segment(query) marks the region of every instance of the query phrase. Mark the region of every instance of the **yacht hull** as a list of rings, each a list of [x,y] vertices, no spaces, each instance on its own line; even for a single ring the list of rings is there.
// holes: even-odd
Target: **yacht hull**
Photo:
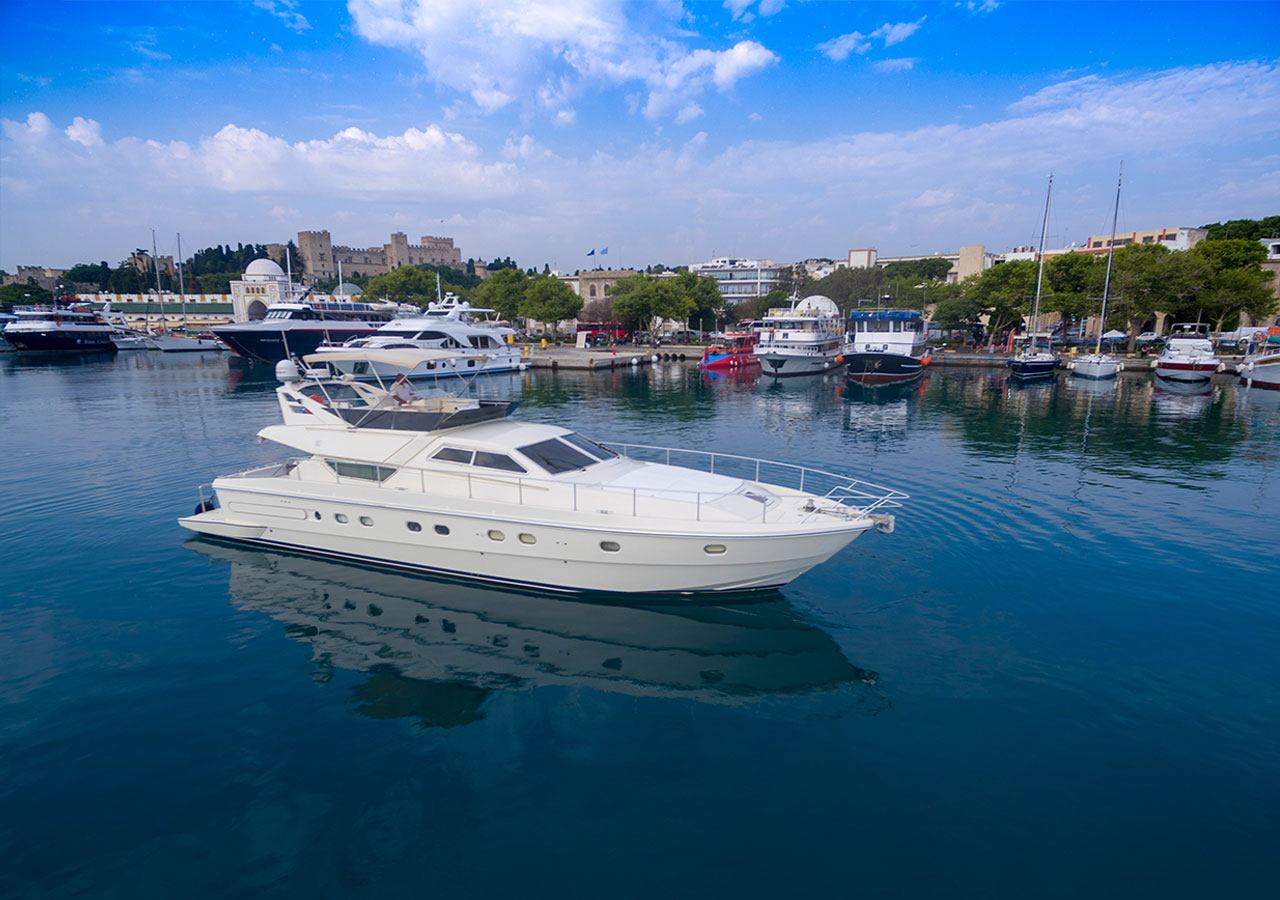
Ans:
[[[1253,387],[1276,390],[1280,390],[1280,352],[1257,359],[1247,361],[1240,366],[1237,371],[1240,377],[1248,387]]]
[[[1085,357],[1078,360],[1073,364],[1071,372],[1073,376],[1097,380],[1107,379],[1116,377],[1120,368],[1120,362],[1114,359],[1096,358]]]
[[[239,323],[222,326],[215,326],[212,330],[218,338],[237,354],[249,360],[273,365],[288,357],[298,357],[312,353],[323,343],[340,344],[349,339],[374,335],[385,322],[332,322],[325,327],[287,328],[257,323]]]
[[[1020,380],[1031,380],[1053,378],[1060,362],[1055,359],[1050,361],[1036,360],[1025,360],[1011,359],[1008,363],[1010,374],[1013,378]]]
[[[832,371],[841,364],[839,354],[810,354],[802,355],[779,352],[757,352],[756,354],[760,361],[762,374],[774,377],[787,377],[820,374]]]
[[[731,534],[709,523],[685,522],[689,530],[649,529],[637,521],[630,528],[580,523],[586,516],[579,514],[570,522],[550,518],[515,520],[478,502],[414,506],[411,496],[395,507],[361,498],[357,489],[345,497],[330,489],[324,497],[243,489],[232,476],[214,483],[221,507],[178,520],[182,526],[199,533],[283,549],[449,576],[569,592],[601,592],[622,594],[736,592],[778,588],[825,561],[877,524],[870,517],[782,534],[775,528],[735,525]],[[612,543],[618,550],[607,550],[601,545]]]
[[[106,331],[99,332],[43,331],[6,331],[4,337],[20,352],[44,353],[65,352],[87,353],[91,352],[114,353],[117,348]]]
[[[1154,373],[1159,377],[1171,381],[1188,383],[1203,382],[1208,382],[1216,371],[1218,367],[1217,363],[1183,363],[1157,362]]]
[[[872,353],[854,353],[845,355],[848,379],[861,384],[868,385],[903,383],[920,377],[926,368],[921,358],[900,354]]]

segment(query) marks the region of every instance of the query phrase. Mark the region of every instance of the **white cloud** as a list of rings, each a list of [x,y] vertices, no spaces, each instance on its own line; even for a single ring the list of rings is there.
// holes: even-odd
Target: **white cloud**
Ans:
[[[844,61],[853,51],[864,55],[871,47],[865,35],[855,31],[817,45],[817,49],[834,61],[839,62]]]
[[[646,7],[645,28],[628,20],[628,5],[618,0],[379,0],[349,0],[356,32],[371,43],[417,52],[431,81],[465,95],[479,112],[491,114],[517,103],[524,109],[539,109],[553,119],[586,89],[642,82],[650,95],[632,106],[651,118],[673,117],[712,87],[727,92],[738,81],[776,62],[778,57],[757,41],[745,40],[726,50],[687,47],[687,33],[679,29],[680,8]],[[666,33],[652,30],[654,19],[665,23]],[[774,10],[776,1],[761,5]]]
[[[102,145],[101,130],[100,125],[97,121],[76,116],[73,121],[72,125],[65,129],[65,134],[73,141],[87,147],[93,147]]]
[[[294,0],[254,0],[254,6],[269,13],[278,18],[289,28],[297,32],[308,31],[312,27],[305,16],[296,11],[300,4]]]
[[[883,72],[898,72],[911,70],[919,62],[919,58],[896,58],[877,61],[872,66],[877,70]]]
[[[879,40],[887,47],[900,43],[910,37],[921,27],[926,17],[922,17],[914,22],[886,23],[868,34],[855,31],[817,45],[816,49],[834,61],[841,62],[847,59],[852,53],[865,54],[872,48],[874,41]]]
[[[1047,86],[977,124],[937,124],[910,130],[833,133],[800,139],[792,135],[716,146],[707,130],[680,144],[659,136],[620,151],[558,151],[526,134],[491,149],[435,123],[387,135],[352,127],[308,141],[290,141],[260,129],[231,124],[190,143],[127,138],[83,148],[96,126],[87,118],[55,126],[47,115],[34,111],[23,120],[2,120],[4,169],[0,182],[0,248],[5,266],[122,258],[129,250],[112,224],[128,218],[174,225],[194,247],[235,240],[283,240],[298,228],[342,227],[344,243],[380,243],[387,233],[445,219],[464,256],[510,255],[528,265],[554,264],[596,241],[602,222],[610,227],[610,259],[622,264],[686,263],[724,251],[784,259],[841,254],[850,246],[877,246],[886,253],[980,242],[996,250],[1027,241],[1042,209],[1043,172],[1057,171],[1064,242],[1093,232],[1106,211],[1119,158],[1129,160],[1125,178],[1145,228],[1263,214],[1280,204],[1275,146],[1280,146],[1280,65],[1249,63],[1192,67],[1118,78],[1090,77]],[[69,222],[44,215],[71,202],[85,212]],[[51,258],[47,247],[69,247],[75,258]],[[694,115],[686,97],[669,115]],[[696,68],[711,83],[712,63]]]
[[[902,22],[894,24],[887,23],[874,31],[871,36],[883,38],[886,47],[894,45],[905,40],[915,33],[923,23],[926,17],[922,17],[915,22]]]
[[[677,115],[675,120],[677,124],[686,124],[694,120],[703,115],[704,110],[695,102],[691,102],[681,109]]]
[[[767,17],[777,14],[785,5],[785,0],[760,0],[754,15],[748,11],[755,0],[724,0],[724,8],[730,11],[732,18],[736,21],[751,22],[756,14],[761,17]]]

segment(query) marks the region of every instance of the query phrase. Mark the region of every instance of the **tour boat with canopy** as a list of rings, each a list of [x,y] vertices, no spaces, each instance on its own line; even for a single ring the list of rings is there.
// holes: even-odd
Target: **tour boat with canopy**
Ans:
[[[565,427],[512,420],[513,403],[438,393],[402,401],[384,386],[334,376],[322,353],[304,357],[305,370],[290,360],[277,365],[282,423],[263,428],[258,436],[308,455],[217,478],[194,514],[178,520],[184,527],[210,536],[420,571],[563,591],[642,594],[752,591],[780,587],[833,556],[866,531],[890,532],[904,493],[846,476],[788,464],[725,454],[626,444],[600,444]],[[443,354],[448,351],[368,351],[371,361],[404,367],[420,364],[419,354]]]

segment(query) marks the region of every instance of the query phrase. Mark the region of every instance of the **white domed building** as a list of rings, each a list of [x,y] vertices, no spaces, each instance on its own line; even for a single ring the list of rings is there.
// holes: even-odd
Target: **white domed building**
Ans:
[[[253,261],[248,265],[241,280],[230,281],[230,286],[235,322],[263,319],[270,304],[292,299],[293,291],[288,278],[283,269],[273,259],[261,258]]]

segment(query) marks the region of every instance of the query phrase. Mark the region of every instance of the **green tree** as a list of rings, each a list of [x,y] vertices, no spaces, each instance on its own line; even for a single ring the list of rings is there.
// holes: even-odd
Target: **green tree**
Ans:
[[[530,279],[520,306],[520,315],[557,327],[560,321],[575,318],[582,307],[583,301],[566,283],[557,278],[548,276],[536,276]]]
[[[677,288],[691,302],[691,311],[686,315],[692,325],[701,330],[708,330],[715,327],[718,321],[728,314],[718,283],[713,277],[707,276],[700,277],[687,269],[682,271],[672,280]]]
[[[423,307],[436,297],[436,288],[435,279],[415,266],[403,266],[388,273],[373,277],[366,284],[364,289],[366,294],[375,298],[385,298],[394,302],[415,304]]]
[[[14,283],[0,287],[0,307],[7,312],[15,306],[51,304],[53,300],[52,292],[39,286],[33,279],[29,278],[26,284]]]
[[[1280,237],[1280,214],[1257,220],[1241,219],[1201,226],[1208,231],[1207,240],[1235,239],[1242,239],[1256,242],[1268,238]]]
[[[666,318],[681,321],[689,317],[694,308],[694,300],[677,286],[672,279],[662,279],[641,274],[637,274],[621,280],[609,289],[615,316],[634,327],[655,332]]]
[[[1261,264],[1266,260],[1266,250],[1257,240],[1229,239],[1205,240],[1191,250],[1188,256],[1204,263],[1210,272],[1199,298],[1207,319],[1216,322],[1215,331],[1221,331],[1225,326],[1236,327],[1241,311],[1248,313],[1255,322],[1273,314],[1276,299],[1269,288],[1273,273],[1265,271]]]
[[[494,308],[501,318],[511,321],[521,314],[521,308],[528,285],[529,279],[521,269],[507,267],[494,272],[475,289],[472,299],[476,306]]]
[[[1133,351],[1137,336],[1143,325],[1166,303],[1165,277],[1168,273],[1170,250],[1158,244],[1130,244],[1114,252],[1110,303],[1117,320],[1126,323],[1126,330],[1129,336],[1129,352]]]
[[[861,269],[845,268],[838,269],[830,275],[806,286],[800,296],[824,295],[834,300],[844,313],[856,308],[858,299],[879,299],[887,282],[885,271],[879,268]]]
[[[1101,302],[1101,282],[1096,280],[1096,273],[1106,265],[1098,266],[1098,258],[1084,253],[1071,252],[1045,260],[1045,278],[1047,291],[1043,292],[1042,308],[1060,312],[1064,318],[1080,318],[1100,312]],[[1095,299],[1090,299],[1091,290]]]
[[[112,270],[104,260],[97,264],[78,264],[73,266],[65,273],[64,280],[70,284],[82,284],[93,285],[96,290],[107,291]]]
[[[916,283],[924,281],[942,281],[950,271],[953,265],[949,260],[937,258],[893,262],[882,268],[887,279],[903,278]]]
[[[939,327],[946,330],[971,329],[980,322],[985,309],[971,297],[957,295],[939,300],[933,314],[933,322]]]
[[[1016,328],[1032,310],[1038,269],[1037,262],[1030,260],[1014,260],[993,267],[964,281],[961,295],[981,307],[988,319],[987,328],[989,341],[1012,328]],[[1041,317],[1045,311],[1042,302]],[[1042,322],[1035,327],[1042,327]]]

